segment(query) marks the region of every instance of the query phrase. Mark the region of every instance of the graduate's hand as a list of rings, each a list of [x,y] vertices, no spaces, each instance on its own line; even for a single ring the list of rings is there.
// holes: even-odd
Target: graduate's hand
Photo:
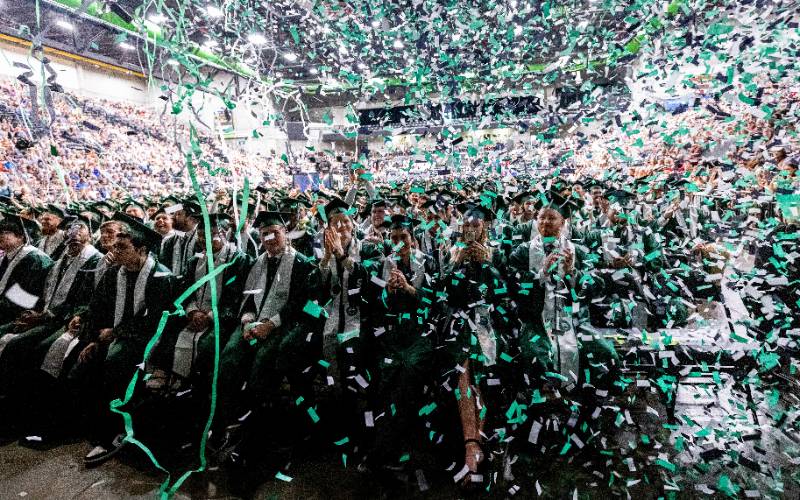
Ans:
[[[325,256],[326,260],[330,260],[330,256],[335,256],[339,259],[344,253],[341,244],[340,238],[338,233],[329,227],[324,233],[324,238]]]
[[[474,240],[469,242],[467,249],[467,252],[470,259],[476,262],[483,262],[488,261],[489,253],[487,247],[481,243]]]
[[[565,250],[563,255],[564,259],[564,268],[566,272],[571,272],[574,267],[574,253],[569,250]]]
[[[103,258],[103,259],[108,267],[109,266],[114,265],[115,261],[114,255],[112,251],[108,251]]]
[[[275,325],[271,321],[267,321],[260,324],[251,329],[249,332],[252,338],[256,338],[260,340],[265,340],[274,329]]]
[[[104,328],[99,331],[98,342],[105,343],[109,343],[112,339],[113,341],[113,329],[111,328]]]
[[[558,253],[552,253],[543,260],[542,269],[544,273],[552,272],[551,269],[558,261],[562,256]]]
[[[81,317],[79,316],[74,316],[70,321],[68,325],[67,330],[74,335],[76,336],[80,329],[81,325]]]
[[[189,327],[192,331],[197,332],[203,331],[205,329],[209,326],[211,318],[207,313],[200,311],[192,311],[189,315]]]
[[[86,363],[92,360],[96,355],[99,348],[99,344],[95,342],[92,342],[83,349],[79,355],[78,359],[79,363]]]

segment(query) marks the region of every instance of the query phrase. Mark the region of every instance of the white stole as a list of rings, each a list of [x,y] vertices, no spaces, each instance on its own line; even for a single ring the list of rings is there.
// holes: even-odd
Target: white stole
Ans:
[[[76,257],[69,257],[66,252],[51,269],[47,277],[45,287],[45,301],[44,310],[49,311],[54,307],[61,305],[65,301],[70,290],[73,282],[80,268],[91,258],[99,253],[95,247],[91,245],[86,245]],[[65,270],[60,283],[55,283],[64,265],[66,265],[70,266]],[[57,289],[55,285],[60,285]]]
[[[195,300],[185,309],[188,311],[196,310],[209,311],[211,303],[210,287],[210,283],[208,281],[195,292]],[[208,274],[207,257],[205,251],[198,258],[194,272],[195,282],[199,281]],[[219,267],[228,260],[234,251],[235,245],[231,243],[226,243],[224,247],[220,250],[214,258],[215,267]],[[215,279],[216,285],[217,299],[221,295],[224,273],[218,273]]]
[[[265,290],[263,285],[266,278],[269,254],[265,252],[258,259],[248,275],[245,285],[245,290],[252,292],[256,310],[256,322],[275,317],[285,305],[288,299],[291,280],[291,275],[297,251],[287,244],[286,250],[281,258],[272,283],[269,290]]]
[[[36,250],[36,248],[30,245],[25,245],[17,251],[16,255],[9,262],[6,270],[2,277],[0,277],[0,293],[5,293],[12,272],[22,259],[32,252]],[[5,256],[7,259],[8,255]]]
[[[39,242],[38,249],[49,256],[64,240],[65,234],[63,230],[58,230],[56,233],[50,236],[46,236]]]
[[[138,314],[144,305],[147,282],[151,272],[156,264],[152,255],[148,254],[147,259],[143,267],[138,273],[134,290],[134,299],[133,308],[134,315]],[[126,299],[127,287],[127,274],[124,267],[120,267],[117,275],[115,308],[114,327],[119,326],[123,318]]]
[[[328,264],[328,268],[321,268],[324,279],[330,274],[332,286],[339,286],[340,290],[326,306],[327,317],[323,331],[323,353],[326,361],[335,362],[336,345],[348,339],[360,335],[360,310],[359,305],[355,305],[355,310],[354,314],[347,313],[350,307],[350,294],[359,292],[359,288],[351,289],[350,285],[351,270],[346,265],[342,265],[342,273],[340,277],[334,257]],[[361,242],[354,239],[349,246],[347,258],[354,263],[360,261],[360,254]],[[345,314],[345,319],[343,331],[337,331],[340,320],[340,311],[343,307]]]
[[[556,366],[559,373],[569,381],[568,386],[577,385],[577,379],[579,375],[579,354],[576,334],[573,323],[572,313],[565,312],[566,298],[569,292],[567,283],[564,279],[567,273],[563,260],[558,264],[557,273],[561,280],[554,280],[552,274],[541,268],[545,259],[544,244],[542,237],[537,230],[536,237],[529,242],[529,269],[537,278],[544,289],[544,304],[542,316],[545,331],[556,350],[557,361]],[[559,238],[553,242],[555,252],[571,253],[575,259],[575,248],[571,241],[562,234]],[[556,289],[561,286],[561,290]]]
[[[55,378],[59,377],[65,360],[79,342],[79,337],[68,331],[62,334],[50,347],[39,369],[41,369]]]

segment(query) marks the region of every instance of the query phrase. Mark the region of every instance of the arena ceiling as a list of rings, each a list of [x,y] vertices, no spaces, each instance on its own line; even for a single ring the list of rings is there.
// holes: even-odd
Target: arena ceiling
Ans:
[[[610,79],[638,52],[638,40],[658,27],[658,16],[648,4],[631,0],[569,0],[561,3],[536,0],[485,1],[481,0],[314,0],[228,0],[128,0],[106,1],[78,0],[39,0],[39,10],[31,0],[1,0],[0,27],[3,33],[29,40],[37,38],[47,45],[140,71],[148,69],[148,55],[155,55],[152,71],[158,76],[168,75],[176,53],[194,53],[193,61],[200,65],[211,65],[239,74],[302,85],[338,83],[343,89],[358,89],[367,81],[384,88],[425,81],[442,93],[456,93],[488,86],[539,86],[572,77],[570,72],[582,72],[581,78]],[[145,42],[149,33],[160,40],[161,50]]]

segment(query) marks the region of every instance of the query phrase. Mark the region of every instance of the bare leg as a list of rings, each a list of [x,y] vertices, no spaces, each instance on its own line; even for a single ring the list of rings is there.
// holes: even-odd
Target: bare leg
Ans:
[[[472,386],[472,380],[469,359],[462,364],[464,370],[459,377],[459,386],[460,398],[458,402],[459,412],[465,444],[465,463],[472,474],[478,471],[478,466],[484,458],[480,445],[483,422],[479,415],[479,402],[480,396],[476,387]]]

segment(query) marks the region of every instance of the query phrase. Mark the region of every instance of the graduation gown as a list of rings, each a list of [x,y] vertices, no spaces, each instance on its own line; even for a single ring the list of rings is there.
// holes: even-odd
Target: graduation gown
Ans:
[[[47,273],[53,264],[52,259],[31,245],[24,245],[10,257],[6,255],[0,261],[0,318],[0,322],[4,323],[14,321],[23,311],[32,309],[41,297]],[[20,288],[26,293],[33,297],[34,303],[29,306],[25,307],[26,304],[18,304],[9,299],[7,293],[15,287]]]
[[[218,408],[220,425],[228,424],[245,403],[249,405],[266,397],[282,380],[286,372],[302,365],[306,362],[286,353],[297,350],[303,352],[303,344],[313,326],[313,318],[303,311],[313,291],[317,289],[315,269],[308,258],[289,247],[272,265],[266,252],[261,255],[251,267],[244,285],[244,299],[236,317],[238,323],[222,352],[220,363],[220,378],[217,392],[221,402]],[[243,338],[242,318],[247,318],[248,323],[271,321],[276,326],[267,338],[251,343]],[[244,384],[247,394],[241,393]]]
[[[211,296],[210,281],[203,285],[184,301],[184,309],[187,314],[185,321],[178,321],[176,327],[170,330],[169,335],[164,336],[153,353],[153,364],[169,373],[174,373],[184,378],[198,372],[209,375],[212,367],[214,352],[213,323],[205,331],[193,332],[187,328],[189,315],[194,311],[211,312]],[[246,277],[252,264],[252,258],[239,251],[232,243],[225,247],[215,256],[215,266],[231,263],[216,280],[218,315],[220,326],[220,350],[224,347],[228,339],[226,334],[230,334],[236,327],[241,299]],[[188,262],[186,275],[179,281],[178,292],[186,290],[208,273],[206,254],[197,254]]]
[[[552,250],[546,250],[542,237],[537,234],[531,241],[516,248],[511,257],[509,265],[514,274],[515,294],[519,318],[522,324],[519,336],[520,359],[524,377],[524,384],[536,389],[545,381],[570,389],[588,383],[597,386],[598,380],[603,379],[609,387],[613,380],[606,375],[617,366],[617,355],[612,343],[579,327],[588,319],[586,305],[592,297],[586,294],[584,275],[585,255],[582,249],[574,245],[565,235],[554,242]],[[568,272],[561,261],[553,269],[543,270],[543,262],[550,251],[559,252],[569,250],[574,256],[573,269]],[[589,370],[590,375],[587,379],[585,370]]]
[[[156,332],[163,313],[172,309],[172,302],[175,298],[176,278],[166,267],[156,262],[153,256],[149,255],[145,264],[138,272],[130,272],[121,267],[106,272],[90,304],[90,315],[88,326],[84,331],[88,341],[95,340],[100,330],[110,327],[113,331],[113,341],[108,345],[103,362],[103,370],[105,386],[109,391],[118,395],[129,381],[136,368],[142,361],[145,346]]]
[[[62,333],[66,325],[74,315],[79,314],[86,310],[93,287],[93,270],[101,256],[93,246],[87,246],[76,258],[71,258],[66,254],[50,268],[38,309],[46,315],[43,322],[24,331],[9,335],[14,338],[2,340],[4,345],[0,354],[0,386],[7,387],[21,381],[19,375],[24,371],[34,368],[36,363],[40,362],[41,354],[36,348],[38,344],[58,331]]]
[[[66,249],[65,232],[59,229],[56,233],[50,236],[43,236],[36,245],[39,250],[50,257],[52,261],[57,261],[64,253]]]

